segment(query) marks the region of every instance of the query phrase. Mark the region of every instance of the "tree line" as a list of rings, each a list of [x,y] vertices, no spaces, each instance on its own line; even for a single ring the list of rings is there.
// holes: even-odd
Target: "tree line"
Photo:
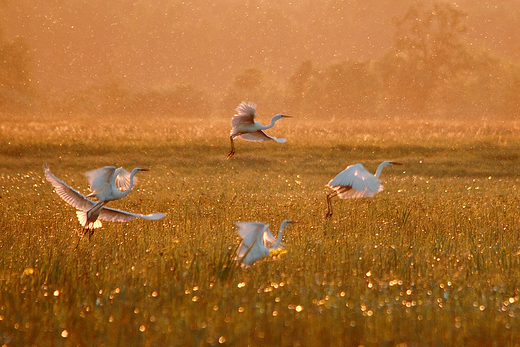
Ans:
[[[231,77],[232,83],[217,93],[195,87],[189,84],[181,84],[156,90],[135,91],[127,89],[117,77],[102,85],[98,85],[60,95],[50,95],[33,84],[30,70],[31,52],[23,38],[7,41],[0,35],[0,110],[4,112],[35,111],[98,113],[144,113],[149,112],[171,116],[202,117],[213,115],[229,115],[240,100],[251,100],[261,105],[275,105],[287,114],[304,115],[309,118],[332,117],[384,117],[417,115],[437,117],[496,116],[515,118],[520,116],[520,61],[511,61],[469,44],[464,38],[467,32],[465,13],[452,5],[441,2],[429,6],[412,5],[404,16],[396,21],[393,45],[384,55],[374,60],[344,60],[321,65],[309,60],[298,63],[290,77],[280,82],[259,68],[250,67]]]

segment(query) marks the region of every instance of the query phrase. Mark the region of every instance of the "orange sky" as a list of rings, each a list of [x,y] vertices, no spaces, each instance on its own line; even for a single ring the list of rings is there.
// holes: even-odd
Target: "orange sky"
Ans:
[[[100,84],[115,79],[130,88],[158,89],[184,83],[215,93],[231,83],[235,75],[248,68],[255,67],[269,74],[274,81],[282,81],[291,74],[302,61],[311,60],[319,64],[348,59],[361,60],[376,59],[391,46],[395,27],[394,19],[403,15],[414,0],[383,1],[375,0],[351,0],[256,1],[224,0],[216,2],[201,1],[151,0],[110,2],[98,0],[35,0],[31,1],[10,1],[0,7],[3,35],[8,39],[23,35],[31,51],[33,63],[33,79],[45,90],[58,92]],[[468,13],[468,41],[477,49],[490,49],[497,54],[520,60],[520,0],[502,1],[465,1],[451,2]]]

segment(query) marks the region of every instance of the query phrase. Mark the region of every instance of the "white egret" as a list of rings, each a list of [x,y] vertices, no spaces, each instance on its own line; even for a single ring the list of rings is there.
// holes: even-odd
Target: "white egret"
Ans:
[[[239,227],[237,232],[242,240],[237,250],[237,260],[241,265],[243,267],[249,266],[256,261],[268,256],[269,256],[270,252],[279,248],[281,244],[282,234],[285,227],[290,224],[296,223],[296,221],[284,220],[281,225],[276,239],[269,230],[269,225],[261,222],[235,222],[235,225]]]
[[[276,121],[282,118],[292,118],[282,114],[278,114],[273,117],[269,125],[265,126],[255,121],[256,114],[255,113],[257,105],[252,102],[242,101],[236,109],[236,113],[231,120],[231,125],[232,129],[230,135],[231,149],[227,157],[230,158],[235,154],[234,138],[239,137],[245,140],[259,142],[273,140],[279,143],[285,143],[287,140],[283,138],[278,138],[267,135],[263,130],[273,127]]]
[[[66,202],[78,210],[76,212],[79,223],[84,227],[83,237],[88,233],[89,239],[93,235],[94,229],[102,227],[101,220],[116,222],[128,222],[136,218],[140,218],[150,220],[157,220],[165,217],[165,213],[155,213],[146,215],[133,213],[106,207],[100,204],[97,204],[89,199],[54,176],[48,167],[44,166],[45,175],[47,180],[52,184],[57,194]]]
[[[141,171],[148,171],[148,169],[134,168],[131,173],[125,170],[121,167],[117,169],[113,166],[108,166],[97,169],[86,172],[85,175],[89,181],[91,193],[86,198],[95,197],[99,200],[91,209],[97,209],[100,205],[104,205],[110,201],[121,199],[127,196],[131,190],[134,184],[134,178],[135,174]],[[135,178],[135,182],[137,182],[137,178]]]
[[[380,175],[383,168],[389,165],[403,165],[403,164],[387,160],[381,163],[378,167],[374,175],[367,171],[362,164],[356,164],[349,166],[330,181],[327,186],[334,191],[327,195],[328,213],[327,211],[326,219],[332,215],[332,208],[331,199],[337,196],[342,199],[368,197],[372,197],[377,193],[383,190],[383,186],[379,180]]]

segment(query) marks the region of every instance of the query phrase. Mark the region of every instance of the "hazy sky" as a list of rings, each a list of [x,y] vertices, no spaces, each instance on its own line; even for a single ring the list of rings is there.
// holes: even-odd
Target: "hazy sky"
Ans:
[[[274,80],[282,81],[291,74],[302,61],[307,60],[320,64],[349,59],[360,60],[376,59],[391,46],[395,27],[395,18],[402,17],[414,0],[381,1],[377,0],[342,0],[261,1],[223,0],[217,2],[164,0],[123,0],[118,2],[95,0],[34,0],[30,1],[9,1],[0,6],[3,35],[8,39],[23,35],[30,49],[33,62],[33,78],[44,89],[57,92],[99,84],[115,79],[131,88],[166,88],[179,83],[191,84],[202,89],[217,91],[230,84],[234,76],[245,69],[253,67],[266,72]],[[520,0],[504,0],[482,1],[464,0],[450,3],[468,12],[468,40],[478,49],[490,49],[498,54],[520,60]]]

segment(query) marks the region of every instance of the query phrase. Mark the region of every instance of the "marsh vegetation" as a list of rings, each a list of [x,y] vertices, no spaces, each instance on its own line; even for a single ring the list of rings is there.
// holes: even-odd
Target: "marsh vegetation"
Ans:
[[[519,229],[520,141],[518,1],[361,1],[311,0],[295,2],[257,1],[124,1],[120,2],[69,0],[20,2],[0,0],[0,317],[0,346],[319,346],[520,346],[520,233]],[[167,217],[159,221],[137,220],[122,224],[109,222],[75,249],[80,228],[74,209],[59,198],[45,179],[42,166],[46,164],[62,180],[86,195],[89,186],[83,172],[108,165],[150,168],[127,198],[109,203],[112,207],[138,213],[165,212]],[[239,242],[234,221],[261,221],[277,226],[285,219],[298,220],[282,237],[287,250],[245,269],[234,266],[233,257]],[[386,159],[405,164],[383,172],[384,190],[371,199],[334,200],[334,216],[325,221],[327,182],[348,165],[361,162],[371,173]],[[241,100],[256,101],[261,124],[278,112],[293,116],[270,130],[269,135],[288,139],[286,144],[236,142],[237,154],[228,161],[230,119]]]
[[[236,142],[241,152],[227,161],[229,121],[184,120],[152,119],[146,121],[109,115],[92,124],[88,116],[75,116],[64,122],[60,117],[49,115],[16,120],[1,118],[0,281],[0,337],[5,345],[125,345],[129,346],[186,345],[462,345],[517,346],[519,341],[520,285],[519,198],[519,122],[477,120],[470,124],[455,121],[391,120],[384,122],[314,122],[291,119],[272,132],[289,138],[287,144]],[[82,172],[109,164],[148,167],[134,191],[124,200],[112,203],[117,208],[143,213],[163,211],[168,217],[154,222],[137,220],[126,224],[106,223],[92,238],[74,249],[80,227],[73,209],[61,200],[44,179],[42,165],[48,163],[55,174],[83,193],[89,188]],[[238,243],[234,221],[261,221],[277,225],[286,218],[300,221],[284,234],[287,253],[262,261],[247,270],[228,266]],[[327,181],[349,164],[361,162],[370,170],[389,157],[406,165],[384,172],[385,190],[371,199],[335,201],[335,215],[325,222]]]

